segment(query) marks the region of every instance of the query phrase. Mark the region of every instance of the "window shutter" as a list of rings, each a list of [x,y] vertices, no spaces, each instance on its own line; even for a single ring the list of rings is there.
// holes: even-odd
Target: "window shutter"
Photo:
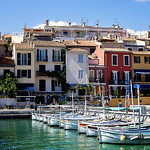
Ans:
[[[37,49],[37,61],[39,61],[39,49]]]
[[[113,87],[110,88],[111,92],[111,95],[113,95]]]
[[[52,59],[54,62],[54,48],[53,51]]]
[[[118,85],[120,81],[120,72],[117,72],[118,78]]]
[[[28,70],[28,78],[31,78],[31,70]]]
[[[129,74],[129,79],[130,81],[132,76],[130,75],[132,75],[130,71]]]
[[[31,65],[31,53],[28,53],[28,65]]]
[[[46,61],[48,61],[47,49],[45,50],[46,54]]]
[[[111,70],[111,80],[113,80],[113,72]]]
[[[149,64],[150,62],[150,56],[149,58]]]
[[[140,55],[139,57],[139,64],[140,62]]]
[[[18,53],[17,54],[17,65],[20,65],[20,55],[22,54]]]
[[[64,52],[64,50],[62,48],[61,53],[61,62],[65,60],[63,58],[64,56],[63,50]]]
[[[136,63],[136,59],[135,61],[136,57],[134,55],[134,63]]]
[[[21,71],[19,70],[17,70],[17,77],[20,78],[21,76],[20,75]]]
[[[54,80],[51,80],[51,91],[55,91],[54,84]]]
[[[123,72],[123,83],[125,83],[125,72]]]

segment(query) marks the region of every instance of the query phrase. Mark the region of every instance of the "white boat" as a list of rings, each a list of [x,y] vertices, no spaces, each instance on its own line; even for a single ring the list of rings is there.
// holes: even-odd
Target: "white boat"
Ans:
[[[116,129],[106,128],[108,129],[101,128],[100,130],[99,128],[98,135],[99,143],[103,143],[116,144],[130,144],[135,145],[150,144],[150,129]]]
[[[36,113],[32,113],[32,120],[36,120]]]

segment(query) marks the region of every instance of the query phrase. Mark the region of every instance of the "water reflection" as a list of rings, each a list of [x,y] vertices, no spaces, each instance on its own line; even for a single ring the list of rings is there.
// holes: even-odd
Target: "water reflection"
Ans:
[[[64,150],[76,150],[80,149],[87,150],[149,150],[150,146],[149,145],[145,146],[131,146],[104,144],[99,144],[97,138],[93,137],[87,137],[83,134],[79,135],[76,130],[67,130],[61,129],[57,127],[51,127],[46,124],[42,122],[37,121],[33,121],[26,119],[22,120],[12,119],[10,120],[0,120],[0,149],[32,149],[30,150],[35,149],[33,150],[40,149],[46,149],[57,150],[55,149]]]

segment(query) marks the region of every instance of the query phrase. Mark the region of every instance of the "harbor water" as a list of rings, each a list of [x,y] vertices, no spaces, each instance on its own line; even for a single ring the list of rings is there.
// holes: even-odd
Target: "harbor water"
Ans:
[[[57,127],[50,127],[42,122],[35,121],[28,119],[1,119],[0,122],[0,150],[10,149],[25,150],[50,150],[101,150],[150,150],[150,145],[141,145],[143,146],[137,145],[125,145],[119,145],[103,144],[99,144],[97,138],[93,137],[87,137],[83,134],[79,135],[76,130],[67,130],[61,129]]]

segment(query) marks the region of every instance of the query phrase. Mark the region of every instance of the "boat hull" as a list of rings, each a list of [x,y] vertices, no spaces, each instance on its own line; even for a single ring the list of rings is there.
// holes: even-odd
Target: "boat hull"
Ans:
[[[112,131],[114,130],[110,131],[104,130],[102,129],[101,131],[101,128],[98,132],[98,136],[99,142],[100,144],[105,143],[113,144],[130,145],[137,145],[150,144],[150,130],[149,132],[145,131],[146,132],[138,131],[128,131],[124,132],[117,130],[119,131]],[[142,134],[142,137],[140,137],[140,134]]]

